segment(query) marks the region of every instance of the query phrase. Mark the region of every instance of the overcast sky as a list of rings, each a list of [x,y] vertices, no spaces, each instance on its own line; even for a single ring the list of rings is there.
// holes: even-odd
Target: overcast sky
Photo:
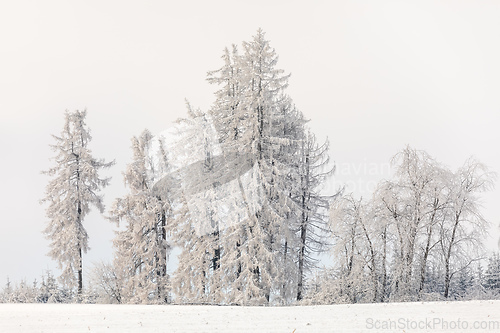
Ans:
[[[87,123],[93,134],[91,146],[95,156],[117,161],[116,165],[105,174],[113,177],[111,185],[104,191],[107,206],[125,191],[121,173],[131,158],[130,138],[147,128],[156,134],[171,126],[173,120],[186,114],[184,102],[185,97],[196,107],[207,110],[213,101],[214,87],[205,82],[206,72],[220,67],[223,47],[250,40],[260,26],[281,58],[277,66],[292,74],[288,91],[297,106],[311,120],[310,125],[320,138],[330,137],[331,156],[338,166],[337,176],[327,186],[328,191],[344,184],[358,195],[369,196],[376,182],[389,176],[388,160],[407,144],[426,151],[452,169],[457,169],[471,154],[494,170],[500,173],[500,2],[476,0],[422,1],[308,1],[246,1],[1,1],[0,8],[0,176],[0,289],[8,276],[13,280],[39,278],[45,269],[55,269],[55,263],[47,255],[49,243],[41,233],[46,223],[45,208],[39,204],[49,179],[39,173],[52,167],[51,134],[59,134],[63,125],[65,110],[88,109]],[[84,259],[87,270],[94,261],[111,260],[114,225],[94,212],[85,221],[92,249]],[[496,227],[500,222],[500,185],[484,197],[484,213]],[[497,244],[497,231],[487,241],[492,250]]]

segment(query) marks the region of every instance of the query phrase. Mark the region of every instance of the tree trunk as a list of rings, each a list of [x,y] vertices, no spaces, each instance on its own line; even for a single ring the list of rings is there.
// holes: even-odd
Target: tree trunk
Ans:
[[[370,253],[370,260],[371,268],[369,265],[368,268],[370,269],[371,273],[373,288],[373,297],[372,301],[376,303],[378,296],[378,278],[376,269],[377,265],[376,260],[376,254],[370,235],[363,222],[360,211],[362,207],[358,206],[358,217],[367,241]]]
[[[160,247],[160,252],[158,266],[158,282],[157,280],[158,286],[158,298],[161,303],[167,303],[168,301],[166,293],[166,270],[166,214],[163,209],[160,214],[160,244],[159,249]]]
[[[83,288],[83,264],[82,251],[82,247],[81,240],[79,240],[78,243],[78,269],[77,273],[78,277],[78,288],[77,292],[78,298],[80,301],[81,299]],[[79,227],[81,223],[81,214],[82,212],[81,207],[81,203],[79,200],[77,203],[77,222]],[[78,176],[79,178],[79,174],[78,172]]]
[[[79,260],[78,275],[78,299],[81,300],[83,289],[83,279],[82,260],[82,249],[80,245],[78,250],[79,254],[78,262]]]
[[[305,174],[301,176],[302,190],[302,196],[301,205],[302,215],[300,241],[300,247],[298,267],[299,273],[298,279],[297,300],[298,301],[302,300],[303,296],[303,285],[305,252],[306,246],[308,217],[307,204],[310,199],[308,196],[309,187],[310,165],[309,152],[304,150],[304,143],[302,146],[303,153],[305,153]]]
[[[387,270],[386,266],[387,254],[387,227],[384,227],[384,229],[382,233],[383,245],[382,269],[382,275],[381,298],[381,302],[384,302],[387,290]]]
[[[426,246],[423,257],[421,265],[420,276],[420,281],[418,295],[419,300],[420,298],[424,288],[427,262],[431,247],[430,245],[432,237],[432,224],[429,228]],[[431,222],[434,219],[432,218]]]
[[[283,283],[281,287],[281,296],[284,304],[285,302],[286,304],[286,298],[287,294],[286,293],[287,289],[287,285],[285,280],[283,280]],[[284,263],[287,263],[288,247],[288,241],[289,240],[285,239],[284,248],[284,253],[283,257],[284,259]],[[285,274],[289,273],[288,272],[288,270],[287,270]]]
[[[446,262],[445,266],[444,289],[444,298],[448,298],[449,296],[449,291],[450,283],[451,279],[450,274],[449,262]]]
[[[455,221],[451,236],[449,245],[446,253],[445,254],[445,274],[444,285],[445,283],[444,290],[444,297],[447,298],[449,297],[449,292],[451,280],[451,276],[452,276],[450,269],[451,254],[452,254],[453,245],[455,241],[456,234],[458,227],[460,221],[461,211],[455,214]]]
[[[297,301],[301,301],[303,297],[302,292],[303,294],[303,287],[304,265],[305,246],[306,238],[306,234],[307,230],[305,222],[303,222],[301,228],[301,242],[299,255],[298,266],[298,276],[297,297]]]

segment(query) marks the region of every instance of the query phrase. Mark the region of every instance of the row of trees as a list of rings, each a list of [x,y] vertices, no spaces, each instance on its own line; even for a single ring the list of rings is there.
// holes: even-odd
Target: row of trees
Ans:
[[[168,302],[171,290],[183,302],[197,302],[251,304],[286,303],[303,298],[305,274],[314,264],[314,253],[323,250],[329,198],[320,194],[319,187],[333,172],[333,168],[328,169],[328,143],[318,144],[313,134],[307,130],[304,117],[285,93],[289,75],[276,68],[277,56],[260,29],[251,42],[242,43],[244,52],[240,55],[236,46],[224,52],[222,68],[208,75],[209,82],[219,86],[213,107],[206,113],[188,108],[188,118],[179,120],[179,132],[174,144],[169,146],[146,131],[132,139],[133,160],[123,175],[129,190],[128,194],[116,200],[109,212],[109,218],[121,226],[114,241],[117,256],[111,266],[117,302]],[[56,167],[47,173],[56,176],[47,187],[48,216],[50,220],[46,233],[52,241],[51,254],[61,265],[65,285],[76,288],[78,296],[82,294],[82,252],[86,252],[88,239],[82,221],[92,203],[102,212],[102,198],[96,193],[107,185],[109,180],[99,178],[98,171],[113,164],[93,159],[87,147],[90,136],[84,127],[85,112],[66,113],[66,126],[54,149],[58,151]],[[167,274],[167,259],[171,246],[180,246],[179,266],[172,279]],[[175,170],[172,156],[184,156],[188,163],[182,170]],[[226,196],[221,202],[216,196]],[[158,179],[159,174],[168,176]]]
[[[327,274],[335,278],[326,295],[319,296],[353,302],[367,301],[380,302],[388,300],[418,300],[438,291],[444,299],[456,293],[456,283],[459,276],[463,277],[479,260],[484,259],[484,242],[489,225],[481,213],[480,194],[493,186],[494,175],[482,164],[472,159],[467,160],[455,173],[438,163],[426,153],[408,147],[394,157],[395,176],[393,180],[381,182],[370,201],[366,201],[349,196],[344,196],[335,201],[331,209],[331,222],[334,245],[335,266]]]
[[[119,298],[117,281],[112,265],[104,263],[100,263],[93,266],[89,275],[90,282],[79,297],[74,289],[69,289],[61,283],[48,271],[41,277],[40,282],[36,280],[30,283],[24,280],[14,284],[8,280],[0,292],[0,303],[72,303],[77,300],[84,303],[122,303],[123,299]],[[496,253],[489,257],[485,269],[480,262],[461,271],[452,279],[450,298],[456,300],[500,299],[500,255]],[[345,282],[340,280],[333,269],[317,269],[308,280],[304,298],[299,304],[320,304],[351,303],[351,298],[338,296],[339,284]],[[422,295],[422,300],[446,300],[443,296],[443,279],[442,270],[434,266],[427,275],[428,287],[426,293]],[[363,293],[356,300],[370,302],[370,299],[362,299]]]
[[[426,283],[425,292],[419,294],[415,293],[401,299],[389,294],[385,295],[384,302],[412,300],[420,299],[422,301],[467,300],[500,299],[500,263],[498,253],[489,256],[485,270],[481,262],[467,267],[455,274],[451,281],[448,298],[444,297],[445,286],[443,281],[445,276],[443,269],[437,265],[431,266],[426,274]],[[373,302],[373,293],[370,289],[372,283],[367,275],[364,281],[360,280],[353,282],[340,275],[337,269],[325,268],[315,272],[309,282],[309,293],[302,304],[337,304],[342,303]],[[350,288],[346,285],[350,283]]]
[[[0,294],[0,303],[53,303],[72,302],[75,296],[72,290],[67,288],[60,284],[50,271],[48,271],[42,275],[41,282],[35,280],[31,284],[23,280],[19,284],[14,284],[8,280]]]
[[[328,168],[328,143],[319,146],[313,134],[306,130],[304,117],[285,93],[288,76],[276,68],[277,57],[261,30],[253,40],[243,44],[243,54],[239,54],[236,47],[224,51],[222,68],[208,75],[209,82],[219,86],[213,107],[206,113],[188,107],[188,118],[179,120],[178,136],[169,150],[161,140],[155,143],[159,154],[152,152],[152,136],[146,131],[133,141],[134,159],[124,176],[131,193],[117,201],[110,213],[113,220],[125,222],[125,230],[119,233],[115,243],[117,254],[115,268],[119,273],[118,285],[122,286],[119,298],[127,302],[167,302],[170,289],[181,303],[247,304],[285,304],[303,297],[304,277],[314,260],[312,254],[322,250],[322,231],[326,229],[329,198],[319,194],[319,187],[334,170]],[[167,253],[173,245],[182,248],[178,266],[170,284],[166,272]],[[170,175],[172,156],[187,154],[188,165]],[[161,168],[168,175],[158,181],[155,176]]]
[[[147,130],[132,139],[133,157],[123,174],[128,193],[116,199],[108,213],[108,218],[119,226],[114,242],[115,257],[112,263],[95,266],[93,286],[109,301],[120,303],[169,303],[173,298],[180,303],[238,304],[246,305],[285,304],[301,300],[326,299],[321,288],[313,287],[306,279],[317,265],[317,255],[333,247],[335,264],[322,283],[331,295],[329,302],[344,299],[351,302],[418,298],[432,288],[429,273],[437,267],[443,268],[444,297],[448,297],[455,276],[479,258],[480,240],[488,224],[479,213],[478,194],[491,186],[491,176],[483,165],[471,160],[456,173],[448,171],[424,153],[407,148],[396,157],[396,178],[380,185],[372,200],[367,202],[337,193],[326,197],[320,190],[335,170],[329,165],[328,142],[320,144],[306,126],[307,121],[286,93],[288,75],[276,67],[278,57],[260,29],[252,41],[243,43],[241,55],[236,46],[224,51],[222,68],[208,73],[208,81],[218,86],[215,102],[207,113],[188,107],[188,118],[178,120],[174,139],[155,137]],[[51,242],[51,256],[58,261],[63,272],[60,282],[80,300],[84,298],[81,254],[88,249],[88,236],[82,223],[92,204],[103,212],[102,197],[98,193],[110,180],[98,177],[99,171],[114,164],[93,158],[87,146],[90,136],[85,124],[86,112],[66,113],[66,124],[61,136],[56,137],[56,166],[47,173],[54,176],[47,188],[46,198],[49,221],[46,233]],[[172,247],[180,247],[179,264],[174,274],[169,277],[167,266]]]

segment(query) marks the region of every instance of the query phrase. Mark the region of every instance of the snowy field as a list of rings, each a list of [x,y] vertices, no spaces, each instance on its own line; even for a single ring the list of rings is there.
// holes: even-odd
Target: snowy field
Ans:
[[[282,332],[286,333],[321,332],[448,332],[500,332],[500,301],[473,301],[467,302],[405,303],[288,307],[251,307],[191,306],[166,305],[160,306],[134,305],[71,305],[49,304],[0,304],[0,333],[23,332],[254,332]]]

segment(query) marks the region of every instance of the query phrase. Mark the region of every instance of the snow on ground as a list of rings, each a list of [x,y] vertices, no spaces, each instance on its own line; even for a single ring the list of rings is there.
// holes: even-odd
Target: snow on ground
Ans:
[[[447,332],[500,332],[500,301],[471,301],[466,302],[406,303],[287,307],[189,306],[171,305],[156,306],[138,305],[72,305],[50,304],[0,304],[0,333],[23,332],[189,332],[277,332],[291,333],[320,332]]]

